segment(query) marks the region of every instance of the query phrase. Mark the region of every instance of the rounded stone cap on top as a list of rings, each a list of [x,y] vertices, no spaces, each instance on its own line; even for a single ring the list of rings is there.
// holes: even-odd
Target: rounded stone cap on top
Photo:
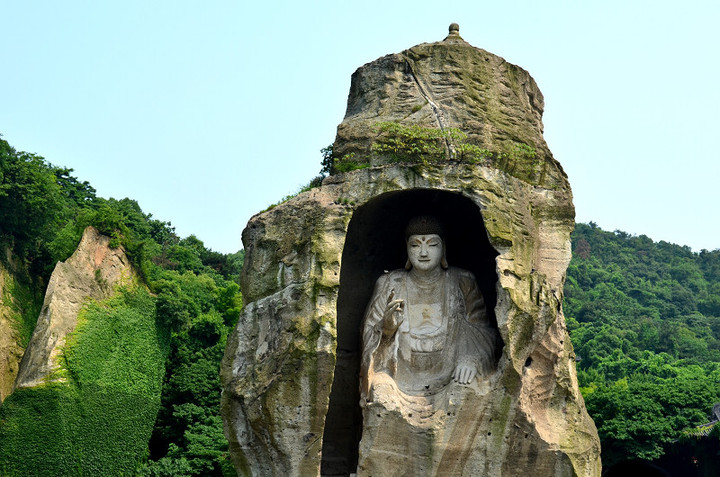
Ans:
[[[448,30],[449,32],[447,36],[444,40],[444,42],[455,43],[465,43],[459,34],[459,27],[458,23],[450,23]]]

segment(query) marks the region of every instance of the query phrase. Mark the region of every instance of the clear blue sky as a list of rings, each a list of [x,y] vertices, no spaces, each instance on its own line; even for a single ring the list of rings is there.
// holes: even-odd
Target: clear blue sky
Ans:
[[[689,246],[695,250],[720,248],[720,145],[720,36],[720,1],[462,1],[269,2],[195,1],[1,1],[0,134],[17,149],[40,154],[54,164],[74,168],[76,177],[90,182],[102,197],[133,198],[157,219],[171,221],[181,236],[195,234],[215,251],[234,252],[242,247],[240,235],[250,217],[305,184],[320,171],[320,149],[333,142],[337,124],[343,119],[351,73],[362,64],[421,43],[444,39],[450,22],[459,22],[462,38],[530,71],[545,95],[545,137],[556,158],[563,164],[572,184],[578,221]]]

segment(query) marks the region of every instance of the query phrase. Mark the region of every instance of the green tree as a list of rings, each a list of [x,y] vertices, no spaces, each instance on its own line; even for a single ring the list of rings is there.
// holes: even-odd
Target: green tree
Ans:
[[[53,230],[62,219],[61,215],[64,207],[64,197],[61,187],[58,183],[53,167],[45,163],[42,157],[27,153],[18,153],[5,141],[0,138],[0,223],[2,227],[0,233],[5,242],[16,245],[23,257],[35,253],[33,249],[38,242],[51,235]]]
[[[106,304],[93,309],[94,325],[77,334],[82,347],[67,347],[65,359],[81,386],[69,388],[72,392],[48,388],[38,392],[19,392],[10,396],[0,408],[0,474],[7,475],[130,474],[135,469],[139,475],[160,476],[234,475],[227,453],[219,410],[220,385],[218,371],[229,329],[236,323],[242,303],[238,282],[244,259],[244,250],[227,256],[210,250],[196,237],[178,238],[170,223],[155,220],[132,199],[99,199],[91,185],[72,176],[72,169],[54,167],[39,156],[18,152],[0,139],[0,242],[15,249],[20,258],[46,278],[58,260],[65,260],[75,250],[85,227],[92,225],[111,238],[111,247],[123,246],[153,295],[145,293],[139,301],[124,293],[125,303]],[[151,393],[155,400],[151,407],[145,397],[134,403],[121,403],[126,416],[113,414],[110,423],[102,413],[77,420],[82,410],[90,412],[95,404],[106,402],[107,409],[118,409],[117,402],[143,393],[126,393],[128,389],[149,383],[148,379],[123,380],[142,370],[145,356],[157,365],[157,346],[169,356],[163,367],[154,367],[147,374],[160,375]],[[101,446],[113,441],[109,437],[103,442],[95,437],[116,435],[122,428],[130,445],[112,444],[118,458],[113,462],[93,457],[104,455]],[[28,434],[14,432],[7,422],[26,422]],[[19,301],[38,301],[25,308],[40,309],[42,293]],[[137,455],[149,447],[150,459],[138,466]],[[142,316],[144,325],[125,330]],[[107,339],[120,329],[125,339]],[[115,386],[122,388],[117,392],[103,392]],[[142,424],[132,418],[142,415]],[[33,332],[31,326],[23,335]]]
[[[581,359],[578,368],[578,376],[588,410],[596,422],[601,439],[604,465],[635,458],[651,460],[662,456],[685,429],[702,423],[709,408],[720,399],[720,390],[716,363],[720,362],[720,318],[715,305],[720,287],[717,275],[720,251],[695,254],[688,248],[662,242],[656,243],[644,235],[634,236],[621,231],[607,232],[592,224],[577,224],[573,234],[574,254],[568,269],[563,306],[576,353]]]

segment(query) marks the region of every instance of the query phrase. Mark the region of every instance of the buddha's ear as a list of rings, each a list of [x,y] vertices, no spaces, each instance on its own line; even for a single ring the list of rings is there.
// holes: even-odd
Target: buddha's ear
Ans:
[[[405,267],[404,268],[409,271],[412,267],[412,264],[409,258],[406,261]]]
[[[446,270],[450,267],[449,266],[446,257],[445,243],[443,241],[443,254],[441,260],[441,267]]]

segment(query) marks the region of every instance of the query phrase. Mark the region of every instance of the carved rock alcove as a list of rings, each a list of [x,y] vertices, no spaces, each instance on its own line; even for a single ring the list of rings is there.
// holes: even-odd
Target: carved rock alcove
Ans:
[[[600,441],[578,389],[573,349],[562,312],[563,286],[571,255],[570,240],[575,215],[569,181],[542,137],[543,96],[528,72],[464,41],[453,24],[445,41],[423,44],[364,65],[353,76],[346,116],[339,128],[334,148],[341,162],[349,157],[361,169],[331,175],[316,187],[252,218],[242,235],[246,255],[241,284],[245,305],[227,345],[221,369],[223,418],[231,455],[239,475],[381,475],[504,476],[519,475],[600,477]],[[410,423],[407,410],[382,408],[375,401],[359,411],[358,372],[360,323],[376,279],[386,270],[402,268],[405,258],[403,230],[410,216],[431,213],[446,224],[448,263],[474,272],[502,342],[495,371],[474,383],[476,392],[454,394],[446,418],[436,413],[431,421]],[[445,157],[406,163],[376,154],[373,144],[382,125],[392,121],[405,128],[460,129],[469,142],[457,144],[447,135]],[[461,163],[451,153],[469,145],[494,153]]]
[[[600,468],[598,436],[578,391],[574,355],[561,310],[562,284],[569,259],[573,212],[569,190],[538,187],[487,166],[447,163],[420,167],[395,164],[369,168],[329,177],[319,186],[251,219],[243,235],[246,252],[242,289],[246,303],[235,331],[229,338],[221,370],[223,385],[222,411],[232,456],[240,475],[319,475],[324,462],[327,472],[352,470],[360,432],[368,437],[368,425],[392,442],[392,425],[364,423],[359,427],[359,410],[353,396],[359,384],[353,363],[360,317],[374,280],[383,270],[402,266],[404,218],[429,205],[448,225],[448,262],[474,271],[490,305],[504,345],[495,373],[482,385],[486,388],[475,404],[477,415],[462,421],[466,426],[446,434],[455,440],[448,453],[439,452],[426,468],[428,475],[563,475],[598,476]],[[396,462],[379,472],[387,476],[399,471]],[[330,409],[332,386],[337,387],[332,400],[341,403],[340,411]],[[357,475],[371,475],[359,467]]]
[[[382,194],[356,209],[349,224],[342,259],[337,310],[337,359],[323,439],[322,475],[346,475],[356,470],[359,443],[362,432],[362,416],[360,407],[359,378],[362,319],[377,278],[386,271],[402,268],[406,260],[404,229],[410,219],[421,214],[441,218],[446,232],[447,258],[450,264],[473,272],[484,297],[491,322],[497,327],[494,312],[497,279],[495,263],[496,252],[490,244],[478,205],[460,194],[436,189],[413,189]]]

